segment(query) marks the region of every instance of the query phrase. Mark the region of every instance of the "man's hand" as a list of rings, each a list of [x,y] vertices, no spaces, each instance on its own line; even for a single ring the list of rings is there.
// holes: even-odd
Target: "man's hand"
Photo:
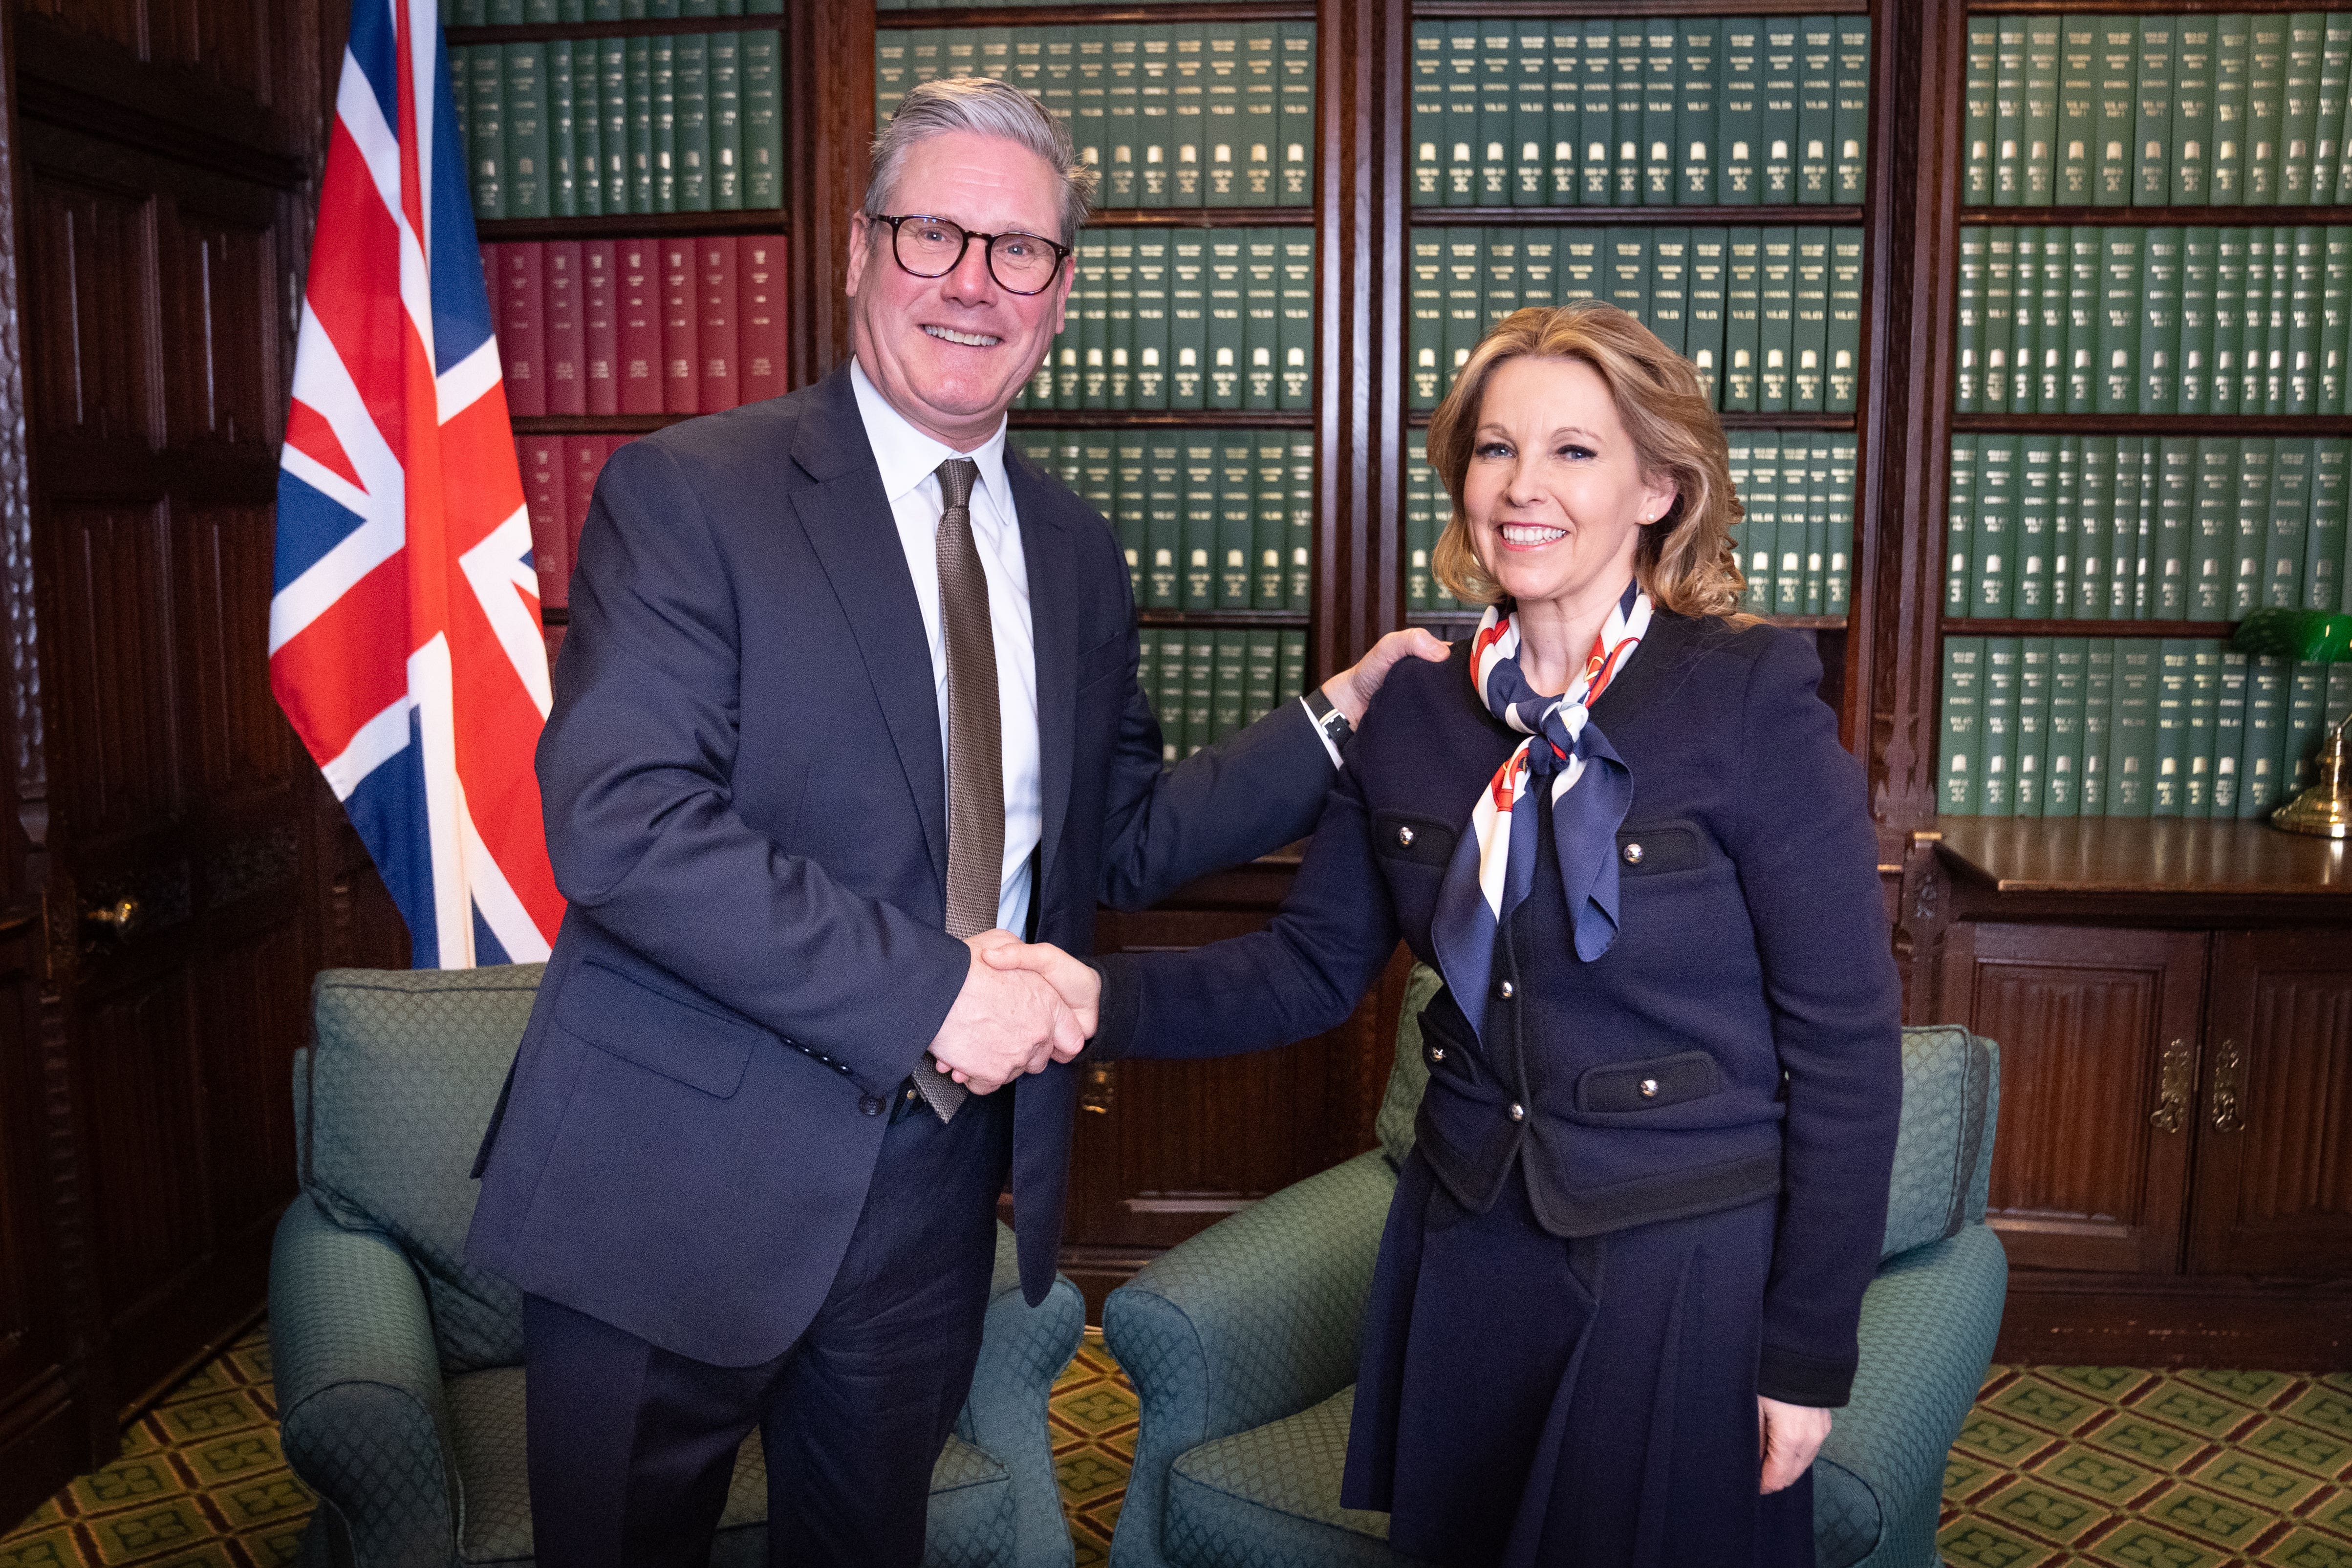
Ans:
[[[1048,982],[1076,1020],[1083,1036],[1090,1038],[1097,1027],[1100,993],[1100,974],[1093,967],[1051,944],[1023,944],[1009,937],[977,947],[982,958],[996,970],[1028,971]],[[1076,1056],[1085,1040],[1065,1052],[1057,1041],[1054,1052],[1055,1061],[1068,1061]]]
[[[1832,1427],[1832,1412],[1826,1408],[1789,1404],[1759,1396],[1758,1399],[1761,1461],[1760,1493],[1774,1493],[1794,1483],[1811,1464]]]
[[[968,938],[971,962],[964,985],[929,1048],[939,1066],[976,1093],[988,1094],[1024,1072],[1039,1072],[1053,1060],[1069,1061],[1082,1050],[1087,1031],[1045,978],[1016,967],[1001,969],[984,961],[983,953],[1000,945],[1022,946],[1009,932],[992,931]],[[1086,1027],[1092,1028],[1091,1010]]]
[[[1365,711],[1394,665],[1408,654],[1433,662],[1443,662],[1448,657],[1447,645],[1425,629],[1412,628],[1389,633],[1379,640],[1357,664],[1331,677],[1322,687],[1325,696],[1353,726],[1361,724]]]

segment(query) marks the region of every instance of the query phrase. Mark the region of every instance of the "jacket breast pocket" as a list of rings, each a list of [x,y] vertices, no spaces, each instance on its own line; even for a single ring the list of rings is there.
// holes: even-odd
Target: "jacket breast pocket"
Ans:
[[[1709,1096],[1722,1090],[1721,1071],[1712,1056],[1706,1051],[1690,1051],[1667,1056],[1590,1068],[1578,1078],[1576,1088],[1576,1108],[1586,1113],[1632,1113],[1658,1109]]]
[[[560,1028],[610,1055],[717,1098],[730,1098],[740,1086],[753,1047],[770,1035],[753,1024],[713,1014],[603,966],[584,962],[567,977],[552,1020]]]
[[[1710,859],[1708,836],[1696,825],[1686,821],[1666,821],[1621,828],[1616,834],[1620,878],[1659,876],[1706,868]]]
[[[1106,681],[1123,672],[1126,667],[1129,636],[1122,632],[1080,653],[1076,661],[1075,685],[1078,692],[1087,693],[1099,682]]]
[[[1442,873],[1450,863],[1459,834],[1456,828],[1438,819],[1397,811],[1376,811],[1373,817],[1373,846],[1376,853],[1385,863],[1430,867]]]

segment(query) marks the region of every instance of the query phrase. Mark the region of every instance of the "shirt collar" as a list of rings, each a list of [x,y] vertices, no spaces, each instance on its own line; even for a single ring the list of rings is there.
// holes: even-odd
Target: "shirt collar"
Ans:
[[[979,465],[981,485],[1000,515],[1010,515],[1005,509],[1010,497],[1003,459],[1007,422],[1002,417],[989,439],[972,452],[960,453],[915,427],[880,393],[853,356],[851,380],[859,412],[880,473],[886,496],[893,504],[933,475],[942,462],[952,456],[968,456]]]

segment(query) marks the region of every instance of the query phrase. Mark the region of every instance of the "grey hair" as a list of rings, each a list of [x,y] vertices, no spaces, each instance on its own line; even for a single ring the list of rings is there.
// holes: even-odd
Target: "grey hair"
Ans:
[[[968,131],[1013,141],[1060,172],[1064,184],[1061,243],[1070,244],[1088,214],[1096,183],[1096,173],[1077,158],[1071,134],[1062,120],[1019,89],[990,77],[940,78],[919,84],[906,95],[888,125],[874,138],[871,147],[871,173],[862,210],[869,219],[887,210],[888,196],[912,148],[925,139],[954,131]]]

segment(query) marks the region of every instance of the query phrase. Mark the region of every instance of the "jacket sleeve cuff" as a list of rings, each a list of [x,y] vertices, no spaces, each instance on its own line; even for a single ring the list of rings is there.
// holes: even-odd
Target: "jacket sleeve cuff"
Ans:
[[[1842,1407],[1847,1404],[1856,1367],[1854,1359],[1826,1360],[1766,1343],[1761,1348],[1758,1385],[1759,1395],[1792,1405],[1824,1407]]]
[[[1102,984],[1097,1008],[1097,1026],[1085,1054],[1110,1059],[1125,1055],[1132,1042],[1139,1013],[1140,980],[1132,956],[1112,953],[1086,960],[1097,972]]]

